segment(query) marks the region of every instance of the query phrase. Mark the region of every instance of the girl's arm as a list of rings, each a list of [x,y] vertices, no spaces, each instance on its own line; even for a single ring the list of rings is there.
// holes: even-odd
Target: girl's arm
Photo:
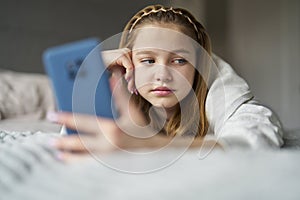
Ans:
[[[96,153],[111,152],[121,150],[130,150],[148,148],[154,149],[169,148],[197,148],[204,147],[209,149],[218,148],[222,148],[217,142],[212,140],[206,141],[200,138],[182,137],[183,136],[173,137],[169,137],[161,135],[147,128],[142,129],[142,132],[129,132],[125,133],[124,129],[136,131],[121,125],[120,128],[113,120],[87,115],[67,113],[52,113],[47,116],[51,121],[65,125],[69,128],[76,129],[81,134],[75,135],[70,135],[53,139],[50,143],[52,146],[62,151],[59,155],[60,159],[68,160],[82,156],[86,156],[89,152]],[[144,135],[150,136],[145,139]]]
[[[207,99],[206,108],[210,125],[213,132],[218,141],[229,147],[243,147],[255,149],[260,149],[273,147],[277,148],[283,145],[283,133],[281,123],[275,114],[268,108],[255,100],[246,81],[234,72],[231,66],[220,58],[214,55],[213,59],[218,70],[217,77],[210,86]]]
[[[255,100],[251,100],[240,105],[235,111],[226,121],[217,133],[219,137],[226,146],[233,147],[237,146],[250,148],[255,149],[277,148],[283,146],[283,132],[281,124],[277,116],[268,108],[260,104]]]

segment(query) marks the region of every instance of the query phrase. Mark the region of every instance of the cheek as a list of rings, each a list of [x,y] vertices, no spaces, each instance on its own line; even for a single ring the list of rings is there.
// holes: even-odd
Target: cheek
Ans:
[[[134,78],[135,86],[138,91],[139,95],[143,97],[145,99],[151,103],[154,103],[147,97],[149,97],[148,94],[150,87],[151,77],[151,73],[146,69],[142,69],[138,67],[136,69],[135,67],[134,75],[135,73]]]
[[[195,74],[195,68],[193,66],[189,66],[187,72],[186,77],[191,86],[193,85]]]
[[[176,83],[177,87],[181,89],[178,90],[177,96],[178,95],[177,97],[179,100],[180,101],[187,96],[192,89],[193,84],[194,80],[194,71],[193,69],[190,71],[184,71],[180,73],[180,76],[177,76]]]
[[[192,87],[194,81],[194,77],[195,71],[193,67],[188,67],[188,68],[179,72],[180,76],[176,76],[178,77],[177,81],[181,83],[178,84],[181,84],[185,86],[186,87]]]
[[[135,73],[134,78],[136,88],[139,90],[143,88],[148,85],[151,81],[152,74],[151,71],[148,70],[144,67],[136,67],[134,73]]]
[[[194,67],[191,72],[189,72],[188,76],[187,74],[187,79],[191,86],[193,85],[195,74],[195,72]]]

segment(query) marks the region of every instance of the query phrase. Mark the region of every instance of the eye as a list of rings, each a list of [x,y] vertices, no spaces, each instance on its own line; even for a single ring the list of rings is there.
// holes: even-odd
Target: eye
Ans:
[[[172,63],[176,64],[183,65],[187,63],[187,60],[182,58],[175,58],[177,59],[173,59],[172,62]]]
[[[150,58],[145,58],[147,59],[143,59],[139,62],[146,64],[151,64],[155,63],[155,60]]]

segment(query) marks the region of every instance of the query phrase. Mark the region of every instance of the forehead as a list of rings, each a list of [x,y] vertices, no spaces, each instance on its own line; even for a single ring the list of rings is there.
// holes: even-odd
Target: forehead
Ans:
[[[171,52],[178,49],[184,49],[190,52],[194,52],[196,48],[198,45],[198,43],[188,36],[179,31],[179,29],[173,29],[163,27],[153,26],[148,26],[136,29],[135,36],[135,38],[132,50],[134,51],[142,49],[158,49]]]

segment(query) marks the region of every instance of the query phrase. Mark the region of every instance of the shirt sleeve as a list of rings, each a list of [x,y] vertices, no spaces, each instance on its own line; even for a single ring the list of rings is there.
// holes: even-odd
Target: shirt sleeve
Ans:
[[[241,104],[236,110],[224,123],[217,134],[217,135],[221,142],[225,147],[237,146],[245,147],[249,147],[255,149],[277,148],[283,146],[283,133],[282,129],[281,124],[277,117],[270,109],[260,104],[254,100],[249,100],[251,101]]]
[[[242,147],[247,147],[255,149],[270,148],[277,148],[283,145],[283,133],[281,124],[277,116],[270,109],[265,106],[260,104],[253,96],[246,81],[236,74],[230,65],[225,62],[221,59],[214,55],[213,58],[215,69],[213,70],[215,79],[209,86],[209,90],[206,101],[206,114],[210,125],[210,129],[214,135],[214,138],[225,148],[229,148],[237,146]]]

